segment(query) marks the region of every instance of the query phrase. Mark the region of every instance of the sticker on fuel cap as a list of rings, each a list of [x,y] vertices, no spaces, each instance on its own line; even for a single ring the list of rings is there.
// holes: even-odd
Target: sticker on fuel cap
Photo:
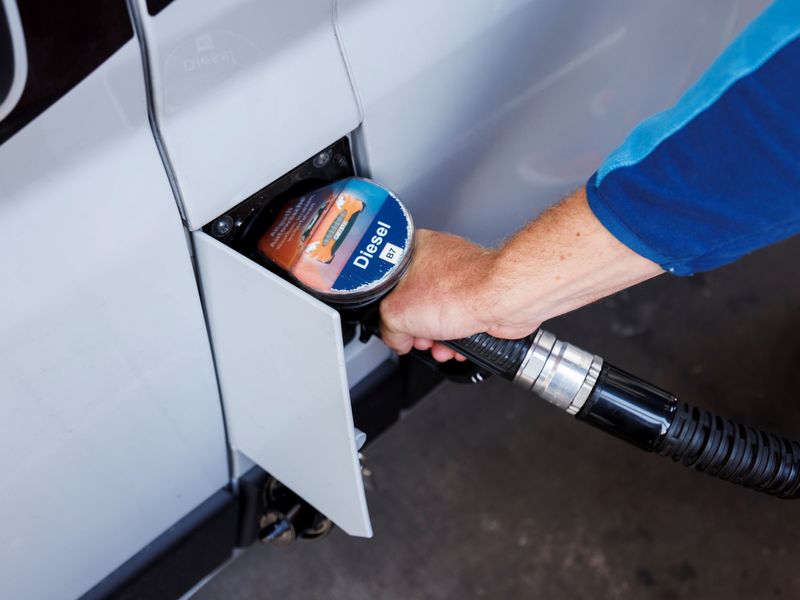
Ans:
[[[259,240],[258,247],[262,254],[320,297],[340,302],[359,302],[376,292],[394,285],[406,266],[413,233],[413,227],[409,215],[396,196],[375,182],[360,178],[348,178],[334,183],[289,201]]]

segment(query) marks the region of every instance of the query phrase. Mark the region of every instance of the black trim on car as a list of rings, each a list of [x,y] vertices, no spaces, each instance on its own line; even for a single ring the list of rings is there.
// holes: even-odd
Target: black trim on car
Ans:
[[[80,600],[167,600],[180,598],[204,577],[222,565],[231,557],[236,542],[239,510],[237,498],[227,489],[221,489],[82,596]],[[126,517],[122,513],[119,518],[123,522]]]
[[[148,12],[151,16],[155,16],[175,0],[147,0],[146,3]]]
[[[19,0],[18,8],[27,51],[28,71],[26,83],[21,97],[13,110],[0,124],[0,144],[5,142],[83,80],[133,37],[133,29],[125,0]]]
[[[444,379],[441,373],[411,356],[401,356],[398,361],[387,360],[370,373],[350,391],[354,422],[357,428],[367,434],[367,447],[399,419],[404,411],[412,407]]]
[[[0,104],[5,100],[12,86],[14,77],[14,50],[11,36],[11,32],[6,12],[2,6],[0,6]]]

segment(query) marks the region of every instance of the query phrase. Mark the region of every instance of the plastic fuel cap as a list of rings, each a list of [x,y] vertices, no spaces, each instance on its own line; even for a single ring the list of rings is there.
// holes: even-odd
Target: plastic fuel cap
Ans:
[[[276,217],[260,238],[257,245],[259,253],[270,262],[280,268],[302,287],[325,302],[350,307],[359,307],[381,297],[400,281],[410,261],[414,230],[410,215],[394,193],[368,179],[352,177],[330,184],[290,200],[281,208]]]

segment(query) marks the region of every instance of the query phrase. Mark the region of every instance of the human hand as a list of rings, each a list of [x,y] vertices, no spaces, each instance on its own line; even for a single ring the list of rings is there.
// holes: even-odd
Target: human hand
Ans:
[[[520,329],[499,327],[493,308],[497,303],[492,301],[491,295],[497,292],[489,284],[496,257],[496,251],[479,246],[457,236],[428,230],[418,230],[413,259],[408,272],[398,286],[381,302],[381,335],[384,342],[399,353],[404,354],[413,347],[419,350],[430,350],[435,360],[444,361],[454,358],[464,360],[463,356],[435,340],[447,340],[465,337],[484,331],[504,337],[522,337],[537,326],[524,326]]]
[[[442,361],[454,358],[456,353],[436,340],[456,339],[476,333],[483,325],[475,306],[480,287],[478,275],[491,259],[491,252],[462,238],[453,235],[421,229],[416,232],[413,260],[404,278],[380,304],[381,326],[381,337],[386,344],[401,354],[409,352],[412,347],[422,350],[430,350],[435,359]]]

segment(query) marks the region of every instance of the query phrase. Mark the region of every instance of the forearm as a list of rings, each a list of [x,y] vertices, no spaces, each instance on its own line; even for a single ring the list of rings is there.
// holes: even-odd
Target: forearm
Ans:
[[[501,338],[520,338],[534,331],[544,320],[569,311],[661,273],[662,269],[656,264],[638,255],[615,239],[594,216],[581,189],[535,220],[497,249],[486,249],[456,236],[427,230],[418,231],[415,255],[408,273],[390,295],[381,303],[382,335],[385,342],[400,353],[406,352],[413,346],[421,350],[431,349],[435,358],[444,361],[454,356],[454,351],[433,341],[455,339],[484,331]]]
[[[582,188],[530,223],[494,253],[492,270],[475,298],[476,307],[488,315],[492,329],[496,334],[515,333],[553,317],[567,312],[662,273],[661,266],[635,253],[609,233],[593,214],[587,203],[585,193]]]

